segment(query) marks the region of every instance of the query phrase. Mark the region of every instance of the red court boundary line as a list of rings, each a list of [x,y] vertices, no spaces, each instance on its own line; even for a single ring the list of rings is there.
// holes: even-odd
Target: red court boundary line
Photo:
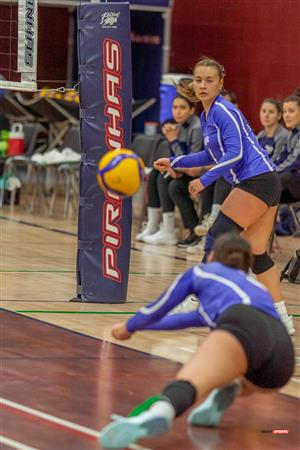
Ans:
[[[16,414],[32,417],[36,420],[46,423],[51,426],[55,428],[61,428],[65,429],[74,434],[79,434],[84,436],[94,441],[98,440],[100,432],[77,424],[60,418],[24,405],[20,403],[14,402],[10,400],[0,397],[0,403],[4,408],[13,410]],[[152,450],[148,448],[143,447],[136,443],[132,443],[126,447],[132,450]]]
[[[36,421],[45,423],[49,426],[53,428],[58,428],[66,430],[73,434],[84,436],[89,439],[93,440],[97,440],[100,432],[88,428],[58,417],[26,406],[0,397],[0,402],[3,408],[14,411],[14,413],[18,415],[32,418]],[[18,404],[21,408],[17,408]],[[6,403],[9,402],[10,404]],[[49,416],[45,417],[42,416]],[[32,412],[29,411],[32,410]]]

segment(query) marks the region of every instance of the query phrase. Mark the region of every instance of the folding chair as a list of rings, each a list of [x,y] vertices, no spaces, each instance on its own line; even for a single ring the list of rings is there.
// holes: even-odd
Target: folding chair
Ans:
[[[293,219],[295,230],[293,234],[294,237],[300,237],[300,221],[298,216],[300,209],[300,201],[292,201],[294,202],[280,203],[279,206],[276,217],[275,217],[273,229],[270,237],[269,244],[269,253],[271,253],[273,249],[274,242],[276,238],[276,230],[277,218],[281,207],[286,207],[289,211],[290,212]]]
[[[55,180],[49,206],[49,215],[52,216],[54,212],[60,181],[64,188],[64,218],[69,217],[70,204],[76,212],[77,209],[79,196],[79,174],[80,162],[66,162],[55,166],[57,167],[52,166],[55,170],[54,174]],[[70,128],[63,141],[62,148],[68,147],[78,154],[81,150],[80,145],[79,127],[72,125]]]
[[[19,103],[15,97],[11,94],[7,94],[0,99],[0,108],[4,111],[6,116],[10,122],[20,122],[22,123],[35,122],[36,118],[34,114],[33,114],[24,106]]]
[[[25,144],[25,151],[24,155],[22,155],[7,157],[4,161],[4,165],[3,172],[2,176],[5,178],[10,173],[19,178],[20,178],[20,170],[24,167],[27,171],[25,186],[26,186],[29,180],[30,172],[30,158],[36,151],[40,151],[44,150],[47,146],[46,141],[45,143],[46,138],[43,139],[44,143],[39,146],[39,150],[37,150],[38,141],[39,136],[42,132],[45,136],[47,132],[41,123],[33,122],[31,123],[26,123],[23,125]],[[0,189],[0,207],[2,207],[4,202],[4,195],[5,191],[4,187],[4,183],[2,183]],[[14,191],[10,198],[10,206],[13,207],[14,201]]]
[[[300,224],[299,215],[296,214],[299,214],[300,206],[300,200],[289,205],[290,210],[294,220],[296,228],[294,235],[295,236],[299,237],[300,235]]]
[[[49,129],[49,133],[48,150],[61,145],[65,136],[69,132],[70,127],[79,125],[79,105],[69,105],[70,102],[67,102],[45,97],[36,98],[29,101],[23,98],[19,92],[16,97],[22,106],[26,108],[38,118],[37,120],[48,123]]]

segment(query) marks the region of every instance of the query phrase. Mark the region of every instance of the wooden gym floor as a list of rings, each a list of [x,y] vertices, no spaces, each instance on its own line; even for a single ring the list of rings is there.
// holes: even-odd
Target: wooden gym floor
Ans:
[[[75,293],[76,221],[27,214],[22,206],[12,211],[5,207],[0,210],[1,276],[1,399],[2,406],[1,421],[1,450],[16,448],[26,450],[86,450],[100,448],[97,439],[99,429],[108,422],[112,412],[126,415],[137,403],[158,392],[173,377],[181,363],[186,362],[207,333],[206,329],[177,332],[141,332],[121,345],[110,336],[110,328],[113,323],[128,317],[123,313],[134,312],[140,306],[154,299],[174,278],[178,273],[195,263],[196,259],[187,259],[185,250],[174,247],[157,247],[132,242],[130,272],[127,303],[120,305],[69,303]],[[299,317],[294,317],[296,332],[294,339],[296,354],[296,368],[292,381],[279,393],[270,395],[256,394],[250,398],[237,400],[225,415],[221,427],[217,429],[187,427],[184,415],[167,435],[156,440],[144,440],[130,448],[158,450],[265,450],[269,449],[292,450],[299,448],[300,384],[299,359],[300,355],[299,334],[300,330]],[[281,269],[296,249],[300,247],[299,238],[277,238],[274,256]],[[299,285],[284,282],[282,286],[290,314],[299,315],[300,294]],[[274,434],[271,430],[288,430],[288,434]]]

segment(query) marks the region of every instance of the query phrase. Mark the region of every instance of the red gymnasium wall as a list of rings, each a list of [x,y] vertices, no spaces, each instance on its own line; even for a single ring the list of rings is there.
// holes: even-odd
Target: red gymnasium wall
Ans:
[[[189,72],[199,57],[203,55],[207,55],[215,58],[224,64],[227,72],[225,87],[229,88],[236,92],[240,108],[257,131],[260,129],[258,114],[261,102],[265,97],[274,96],[282,99],[291,93],[300,83],[300,0],[174,0],[172,27],[172,46],[170,72]]]

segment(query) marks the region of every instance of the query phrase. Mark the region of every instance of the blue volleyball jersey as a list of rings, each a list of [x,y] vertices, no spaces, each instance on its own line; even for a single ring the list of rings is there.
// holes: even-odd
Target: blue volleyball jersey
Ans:
[[[204,187],[209,185],[222,176],[231,184],[237,184],[242,181],[263,173],[274,171],[275,167],[269,158],[267,153],[260,145],[255,135],[243,115],[233,104],[226,100],[221,96],[217,96],[208,113],[207,118],[204,111],[201,115],[201,123],[204,139],[204,151],[189,155],[170,158],[172,168],[185,168],[205,166],[214,164],[214,166],[199,178]]]
[[[155,301],[140,309],[127,323],[127,328],[129,332],[145,329],[160,330],[168,330],[192,327],[206,327],[215,328],[219,317],[231,306],[243,304],[258,309],[275,318],[280,320],[275,308],[270,294],[263,285],[244,272],[224,265],[217,262],[213,262],[194,266],[176,278],[169,288]],[[194,294],[199,302],[197,310],[191,312],[167,314],[174,308],[183,301],[189,294]]]

